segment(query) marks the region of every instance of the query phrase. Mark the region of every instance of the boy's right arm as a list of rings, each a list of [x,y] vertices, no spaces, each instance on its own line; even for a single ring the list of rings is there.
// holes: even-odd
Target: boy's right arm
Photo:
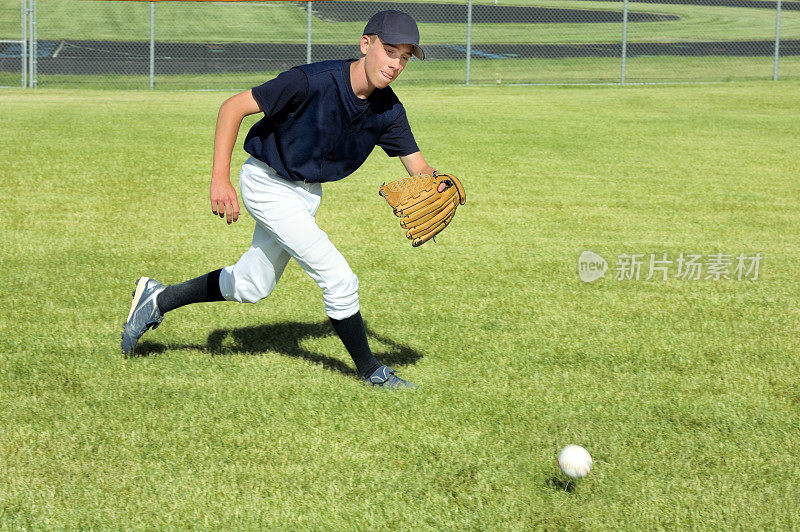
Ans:
[[[211,207],[214,214],[227,219],[228,225],[238,220],[240,210],[237,194],[230,181],[230,166],[232,150],[235,144],[242,121],[245,116],[261,112],[261,108],[249,90],[238,94],[226,100],[220,107],[215,130],[213,163],[210,190]]]

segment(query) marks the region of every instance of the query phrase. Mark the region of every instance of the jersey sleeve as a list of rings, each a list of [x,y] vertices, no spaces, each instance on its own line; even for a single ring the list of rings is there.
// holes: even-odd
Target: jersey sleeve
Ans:
[[[405,110],[402,106],[400,111],[395,118],[383,131],[379,137],[377,143],[386,153],[390,157],[409,155],[420,151],[416,143],[408,121]]]
[[[252,94],[264,113],[267,119],[278,120],[295,111],[307,99],[308,89],[308,80],[303,70],[293,68],[280,74],[275,78],[252,89]]]

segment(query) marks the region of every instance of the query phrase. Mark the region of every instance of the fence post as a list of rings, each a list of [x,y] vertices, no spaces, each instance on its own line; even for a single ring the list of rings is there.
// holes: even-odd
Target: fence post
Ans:
[[[26,0],[21,0],[21,43],[20,41],[21,49],[21,84],[22,88],[26,88],[28,83],[27,76],[27,64],[28,60],[27,53],[27,4]]]
[[[777,0],[776,21],[776,33],[774,51],[773,81],[777,81],[778,79],[779,45],[780,47],[780,27],[781,5],[781,0]]]
[[[150,32],[149,55],[149,87],[152,91],[154,88],[154,63],[155,59],[154,48],[155,23],[154,16],[154,8],[155,2],[151,1],[150,4]]]
[[[628,0],[623,0],[623,32],[622,39],[621,62],[621,79],[620,83],[625,85],[626,73],[626,65],[627,33],[628,11]]]
[[[29,44],[28,51],[29,57],[28,80],[29,88],[36,88],[38,84],[37,72],[38,50],[38,45],[36,33],[37,32],[36,17],[36,7],[35,0],[29,0],[29,9],[28,13],[29,17]]]
[[[312,1],[309,0],[307,3],[307,39],[306,62],[307,64],[311,63],[311,55],[312,33]]]
[[[472,0],[468,0],[467,9],[467,31],[466,54],[466,77],[465,84],[468,85],[470,84],[471,63],[471,42],[472,20]]]

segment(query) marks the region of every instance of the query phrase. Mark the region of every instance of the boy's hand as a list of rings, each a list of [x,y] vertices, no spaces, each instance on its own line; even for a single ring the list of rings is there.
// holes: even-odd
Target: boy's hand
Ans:
[[[213,213],[222,218],[227,218],[228,225],[238,220],[240,208],[236,191],[229,180],[219,179],[212,179],[210,189],[211,208]]]

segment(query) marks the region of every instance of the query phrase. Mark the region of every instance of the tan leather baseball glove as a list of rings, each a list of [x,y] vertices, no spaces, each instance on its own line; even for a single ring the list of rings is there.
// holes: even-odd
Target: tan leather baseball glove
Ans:
[[[454,175],[434,173],[433,175],[416,175],[390,182],[380,187],[379,193],[393,209],[395,215],[401,218],[400,225],[406,230],[406,235],[412,242],[412,246],[417,247],[433,238],[447,226],[454,217],[457,206],[465,204],[467,195],[461,183]]]

